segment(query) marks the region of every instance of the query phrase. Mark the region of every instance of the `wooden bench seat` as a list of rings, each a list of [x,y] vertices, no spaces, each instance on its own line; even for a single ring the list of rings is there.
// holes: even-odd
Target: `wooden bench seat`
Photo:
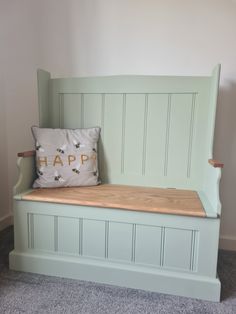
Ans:
[[[103,185],[88,187],[61,188],[49,189],[37,189],[23,196],[22,200],[24,200],[59,203],[64,204],[82,205],[89,206],[112,208],[118,208],[126,210],[143,211],[159,213],[192,216],[205,217],[206,214],[196,191],[174,189],[154,188],[105,184]]]

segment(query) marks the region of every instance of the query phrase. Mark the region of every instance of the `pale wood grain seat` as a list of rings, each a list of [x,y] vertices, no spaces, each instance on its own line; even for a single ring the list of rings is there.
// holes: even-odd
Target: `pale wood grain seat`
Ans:
[[[37,189],[23,196],[23,200],[58,203],[110,208],[118,208],[126,210],[143,211],[148,212],[180,215],[205,217],[206,214],[199,198],[197,192],[189,190],[154,188],[119,185],[107,184],[97,186],[89,187],[60,188],[50,189]]]

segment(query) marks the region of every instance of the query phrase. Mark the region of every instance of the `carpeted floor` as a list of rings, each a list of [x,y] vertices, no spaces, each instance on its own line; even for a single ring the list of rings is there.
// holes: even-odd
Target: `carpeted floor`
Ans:
[[[154,293],[93,283],[68,279],[64,279],[33,274],[10,271],[8,268],[8,253],[13,249],[13,229],[10,227],[0,233],[0,314],[7,313],[11,314],[20,313],[53,313],[57,314],[64,313],[71,313],[94,314],[98,313],[147,314],[155,313],[166,314],[178,313],[185,314],[195,313],[200,314],[236,314],[236,252],[220,251],[218,272],[222,283],[222,299],[221,303],[215,303],[180,297]]]

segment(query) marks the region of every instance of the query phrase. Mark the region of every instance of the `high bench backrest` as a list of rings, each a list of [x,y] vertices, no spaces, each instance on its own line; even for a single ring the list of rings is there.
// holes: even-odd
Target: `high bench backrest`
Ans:
[[[197,189],[201,188],[208,159],[212,157],[212,151],[220,66],[218,65],[213,71],[212,76],[199,77],[135,76],[121,76],[78,78],[59,78],[51,79],[50,73],[38,69],[38,86],[40,121],[40,127],[65,128],[85,128],[95,126],[101,126],[101,138],[99,146],[99,155],[100,173],[103,182],[134,185]]]

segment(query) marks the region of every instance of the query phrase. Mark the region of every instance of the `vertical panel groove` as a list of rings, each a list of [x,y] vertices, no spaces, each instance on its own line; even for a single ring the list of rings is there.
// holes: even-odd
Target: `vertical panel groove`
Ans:
[[[196,98],[196,94],[195,92],[192,96],[191,116],[190,121],[189,139],[188,152],[187,170],[187,175],[188,179],[190,177],[191,167],[192,152],[193,138],[193,134],[195,118],[195,108]]]
[[[83,253],[83,219],[81,218],[79,218],[79,255],[81,255],[82,257]]]
[[[191,243],[191,249],[190,264],[190,271],[194,271],[195,265],[195,257],[196,241],[196,230],[192,230]]]
[[[142,174],[144,177],[146,170],[146,154],[147,138],[147,124],[148,108],[148,94],[145,94],[145,103],[144,120],[144,126],[143,141],[143,145],[142,168]]]
[[[27,214],[27,225],[28,239],[28,247],[30,250],[31,246],[31,237],[30,222],[30,215],[32,214],[28,213]]]
[[[193,271],[197,271],[197,267],[198,263],[197,265],[198,253],[198,240],[199,232],[200,231],[196,230],[194,232],[194,245],[193,252],[193,256],[192,260],[193,260],[192,266],[193,264],[192,269]]]
[[[54,251],[57,252],[58,250],[58,216],[54,216]]]
[[[30,214],[30,248],[33,249],[34,249],[34,215],[32,214]]]
[[[164,176],[167,176],[168,169],[169,145],[170,127],[171,109],[171,94],[168,94],[168,100],[167,115],[166,128],[165,145],[165,152],[164,169]]]
[[[121,174],[124,174],[124,165],[125,149],[125,131],[126,115],[126,94],[123,94],[123,98],[122,113],[122,137],[121,158]]]
[[[108,257],[109,251],[108,253],[108,248],[109,242],[108,244],[109,238],[109,221],[105,221],[105,259],[109,258]]]
[[[101,136],[99,140],[99,146],[100,150],[99,155],[100,155],[99,162],[99,168],[102,175],[103,175],[104,171],[104,146],[103,148],[104,142],[104,137],[105,117],[105,99],[106,95],[104,94],[105,93],[101,94],[102,99],[101,112]]]
[[[160,258],[160,266],[163,267],[164,263],[164,259],[165,243],[165,227],[161,227],[161,243]]]
[[[84,128],[84,95],[82,92],[81,97],[81,118],[80,116],[81,122],[81,128]]]
[[[101,113],[101,135],[103,139],[104,137],[104,125],[105,109],[105,98],[106,96],[103,92],[102,96],[102,100]]]
[[[131,262],[135,263],[135,254],[136,238],[136,224],[133,224],[132,227],[132,251],[131,258]]]
[[[60,93],[59,96],[59,128],[63,128],[64,126],[64,94]]]

